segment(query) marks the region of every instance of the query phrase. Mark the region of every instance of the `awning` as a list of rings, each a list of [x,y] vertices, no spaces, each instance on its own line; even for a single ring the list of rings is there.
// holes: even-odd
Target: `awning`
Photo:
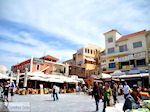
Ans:
[[[110,75],[113,76],[118,76],[125,75],[125,73],[120,71],[121,70],[117,70],[115,71]]]
[[[0,79],[9,79],[16,80],[16,78],[15,77],[11,77],[6,74],[4,74],[0,73]]]
[[[85,58],[87,61],[91,61],[95,62],[95,60],[90,58]]]
[[[136,77],[134,78],[141,77],[148,77],[150,75],[147,73],[142,73],[144,74],[139,74],[127,75],[123,75],[118,78],[133,78]]]
[[[102,80],[103,79],[107,79],[111,78],[111,75],[103,73],[101,75]]]

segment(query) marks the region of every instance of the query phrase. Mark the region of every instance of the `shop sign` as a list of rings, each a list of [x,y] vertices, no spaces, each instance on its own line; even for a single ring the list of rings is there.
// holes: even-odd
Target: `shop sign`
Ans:
[[[38,58],[34,58],[33,60],[33,64],[34,63],[44,64],[44,60]]]
[[[141,52],[141,53],[132,54],[127,56],[115,58],[114,61],[115,62],[120,62],[127,61],[135,59],[140,59],[145,58],[145,52]]]
[[[129,74],[139,74],[140,72],[140,70],[136,67],[132,67],[128,73]]]

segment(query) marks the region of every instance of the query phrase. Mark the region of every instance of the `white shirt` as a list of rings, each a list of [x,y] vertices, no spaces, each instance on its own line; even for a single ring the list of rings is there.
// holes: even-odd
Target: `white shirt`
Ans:
[[[131,88],[127,85],[124,85],[123,91],[124,89],[124,94],[128,94],[130,89]]]

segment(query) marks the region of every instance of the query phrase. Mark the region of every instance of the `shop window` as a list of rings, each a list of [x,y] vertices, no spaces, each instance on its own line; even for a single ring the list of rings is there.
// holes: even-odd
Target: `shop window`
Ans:
[[[108,43],[109,43],[113,42],[113,38],[111,37],[109,38],[108,39]]]
[[[127,45],[121,45],[123,46],[119,46],[119,51],[122,52],[127,51]]]
[[[40,70],[40,65],[37,65],[37,70]]]
[[[133,44],[133,48],[143,47],[142,46],[142,41],[138,41],[140,42],[134,42]]]
[[[146,65],[145,59],[140,59],[142,60],[137,60],[137,66],[144,65]]]
[[[116,67],[115,63],[109,63],[109,68],[115,68]]]
[[[112,48],[108,48],[108,54],[113,53],[114,53],[115,50],[114,47]]]

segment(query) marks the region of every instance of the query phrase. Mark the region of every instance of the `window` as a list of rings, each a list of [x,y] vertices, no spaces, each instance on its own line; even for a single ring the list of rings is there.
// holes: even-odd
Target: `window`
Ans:
[[[109,53],[114,53],[114,48],[108,48],[108,53],[111,54]]]
[[[119,51],[122,52],[127,51],[127,45],[121,45],[123,46],[119,46]]]
[[[113,42],[113,38],[111,37],[109,38],[108,39],[108,43],[109,43]]]
[[[88,48],[88,52],[89,54],[89,50]]]
[[[85,49],[85,54],[87,51],[87,49]]]
[[[146,65],[146,63],[145,59],[143,59],[135,61],[137,62],[137,66],[144,65]]]
[[[37,65],[37,70],[40,70],[40,65]]]
[[[109,68],[115,68],[116,67],[115,63],[109,63]]]
[[[91,55],[93,51],[91,49]]]
[[[133,48],[143,47],[142,46],[142,42],[140,41],[138,42],[134,42],[133,44]]]

